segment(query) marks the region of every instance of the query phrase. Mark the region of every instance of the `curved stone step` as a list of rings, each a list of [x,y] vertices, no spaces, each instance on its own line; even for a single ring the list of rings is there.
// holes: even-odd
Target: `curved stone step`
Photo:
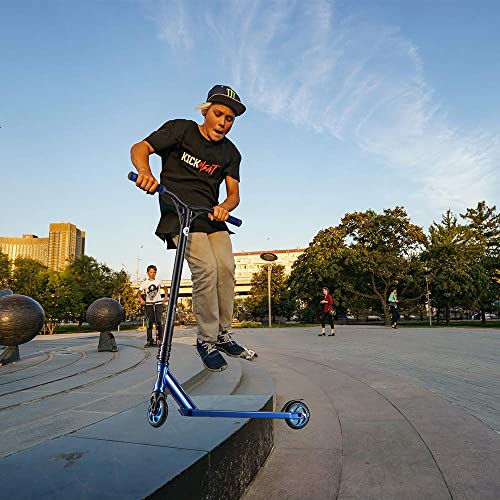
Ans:
[[[145,421],[148,399],[155,377],[156,349],[145,362],[124,371],[130,351],[144,343],[139,337],[121,335],[118,339],[119,351],[104,369],[94,362],[102,354],[95,351],[95,339],[81,339],[81,349],[90,355],[85,366],[92,366],[96,372],[88,385],[75,385],[75,380],[56,380],[63,374],[70,375],[69,379],[82,379],[77,366],[70,368],[59,361],[53,367],[24,363],[33,371],[9,370],[8,386],[15,387],[18,376],[20,405],[1,411],[4,422],[11,422],[10,428],[0,433],[0,480],[2,491],[7,497],[32,498],[35,484],[37,498],[129,498],[150,497],[238,499],[268,457],[273,445],[273,425],[271,420],[258,419],[208,418],[180,417],[176,404],[168,397],[170,414],[164,426],[156,430]],[[204,369],[188,338],[173,343],[172,372],[201,409],[269,411],[273,409],[273,396],[258,390],[258,368],[245,360],[228,359],[229,368],[222,373],[211,373]],[[50,387],[43,398],[31,401],[30,383],[35,386],[38,378]],[[45,349],[76,349],[76,338],[59,343],[55,340],[49,344],[46,340]],[[244,394],[253,386],[254,395]],[[28,469],[30,481],[24,481]],[[98,371],[103,378],[94,379]],[[58,394],[61,383],[64,390]]]
[[[59,437],[29,449],[0,459],[0,483],[5,497],[18,499],[31,498],[36,483],[36,497],[40,499],[97,498],[133,499],[142,498],[173,498],[177,499],[210,498],[238,499],[265,461],[273,446],[273,426],[270,420],[260,419],[192,418],[182,417],[171,408],[171,413],[163,427],[155,429],[146,424],[144,406],[140,405],[66,436]],[[198,407],[205,409],[260,410],[272,410],[272,397],[262,395],[220,396],[197,396],[193,398]],[[29,469],[30,480],[26,482],[26,473]]]

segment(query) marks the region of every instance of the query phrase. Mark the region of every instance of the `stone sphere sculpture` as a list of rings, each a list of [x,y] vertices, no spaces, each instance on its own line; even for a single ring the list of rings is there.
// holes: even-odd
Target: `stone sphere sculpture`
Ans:
[[[36,301],[30,297],[18,294],[5,295],[0,297],[0,344],[6,346],[17,346],[25,343],[33,339],[41,330],[44,324],[44,312],[42,306]]]
[[[87,310],[86,317],[89,324],[99,332],[115,330],[124,318],[124,309],[116,300],[109,298],[101,298],[92,303]]]
[[[117,352],[117,345],[111,330],[115,330],[124,319],[124,309],[116,300],[109,298],[101,298],[92,303],[87,310],[86,316],[89,324],[96,330],[101,332],[99,339],[98,351],[104,351]]]

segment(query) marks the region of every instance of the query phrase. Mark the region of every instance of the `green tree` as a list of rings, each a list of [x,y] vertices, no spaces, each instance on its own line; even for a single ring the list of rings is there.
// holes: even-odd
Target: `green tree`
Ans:
[[[336,309],[347,309],[347,297],[343,281],[343,269],[346,255],[345,232],[342,227],[332,227],[319,231],[303,254],[295,261],[288,282],[290,293],[290,301],[301,322],[311,322],[316,319],[320,311],[319,303],[323,296],[322,287],[328,287],[333,297]]]
[[[272,317],[281,316],[289,317],[293,308],[290,303],[290,299],[285,271],[285,267],[280,264],[269,264],[271,267],[271,287],[272,309]],[[268,265],[260,267],[262,268],[252,276],[249,296],[245,302],[245,306],[248,312],[253,315],[262,317],[268,314]]]
[[[118,301],[124,308],[126,317],[135,317],[139,315],[143,309],[137,298],[136,293],[132,286],[129,275],[123,269],[113,274],[112,289],[111,297]]]
[[[79,331],[84,320],[86,311],[92,302],[103,297],[111,297],[114,290],[114,272],[107,266],[98,262],[95,258],[85,255],[73,261],[66,269],[67,274],[72,276],[78,288],[81,299],[78,316],[79,324],[78,329]]]
[[[39,261],[29,258],[18,257],[14,263],[14,268],[12,278],[12,286],[15,293],[26,295],[40,302],[40,299],[44,291],[45,283],[41,276],[48,268],[39,262]]]
[[[67,273],[60,273],[49,270],[44,270],[39,275],[39,282],[43,284],[43,290],[39,298],[40,303],[44,309],[46,326],[50,335],[56,333],[57,328],[62,321],[71,319],[79,309],[81,302],[81,295],[76,285],[76,281]]]
[[[499,299],[500,293],[500,215],[496,211],[496,206],[488,207],[484,201],[480,201],[476,208],[468,208],[465,214],[461,214],[477,243],[483,246],[483,254],[476,260],[473,271],[476,287],[475,299],[477,306],[481,311],[483,324],[486,320],[485,311],[491,311],[495,302]]]
[[[341,225],[345,231],[347,240],[353,242],[349,244],[344,268],[346,287],[355,295],[366,298],[373,306],[374,310],[382,312],[386,325],[390,324],[390,315],[387,303],[388,294],[391,286],[397,285],[399,290],[399,302],[401,307],[415,302],[423,296],[424,284],[420,288],[421,292],[415,297],[409,297],[405,292],[406,283],[417,274],[421,267],[421,261],[417,257],[427,240],[422,228],[411,223],[410,219],[403,207],[396,207],[392,209],[386,209],[380,214],[372,210],[347,214],[342,218]]]
[[[3,253],[0,249],[0,289],[7,288],[11,286],[11,266],[10,261],[7,254]]]
[[[440,224],[435,221],[429,229],[429,242],[422,256],[429,273],[432,290],[432,300],[433,306],[444,310],[446,324],[450,325],[450,311],[453,306],[469,306],[474,305],[474,299],[477,295],[477,280],[484,280],[478,273],[476,263],[484,252],[484,244],[475,237],[473,231],[465,225],[459,223],[455,215],[449,210],[443,214]]]
[[[372,210],[345,214],[340,225],[319,231],[311,244],[295,263],[289,281],[292,295],[298,305],[302,320],[309,320],[316,316],[323,286],[329,287],[337,310],[354,312],[371,311],[384,317],[386,324],[390,324],[390,316],[387,304],[388,291],[392,285],[397,285],[400,292],[400,303],[404,305],[414,303],[422,297],[425,288],[421,262],[417,255],[426,242],[425,234],[419,226],[412,224],[403,207],[396,207],[392,209],[386,209],[380,214]],[[421,275],[420,289],[413,283],[411,288],[419,290],[414,297],[405,293],[406,284],[414,280]]]

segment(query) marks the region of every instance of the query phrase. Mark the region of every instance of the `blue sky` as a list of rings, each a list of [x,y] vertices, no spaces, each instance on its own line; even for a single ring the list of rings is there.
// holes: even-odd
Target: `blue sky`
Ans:
[[[158,264],[161,278],[169,278],[173,257],[154,235],[158,214],[157,201],[135,189],[127,179],[130,146],[171,118],[201,119],[195,107],[205,100],[207,91],[216,82],[233,86],[249,109],[237,122],[229,136],[242,152],[240,205],[233,214],[245,220],[232,239],[235,252],[305,247],[320,229],[337,224],[346,212],[404,206],[414,222],[426,228],[448,208],[460,212],[482,200],[499,205],[500,116],[500,2],[482,1],[288,1],[92,0],[4,1],[0,3],[0,94],[1,236],[21,236],[22,232],[46,236],[50,222],[70,221],[87,232],[87,253],[115,269],[126,268],[134,279],[149,262]],[[158,174],[160,165],[156,158],[152,167]]]

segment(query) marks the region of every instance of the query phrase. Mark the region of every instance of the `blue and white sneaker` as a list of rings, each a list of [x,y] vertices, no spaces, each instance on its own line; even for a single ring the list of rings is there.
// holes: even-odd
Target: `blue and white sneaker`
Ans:
[[[231,334],[227,331],[221,331],[218,336],[215,345],[217,349],[232,357],[241,357],[245,353],[246,349],[238,344],[232,339]]]
[[[227,368],[227,364],[222,355],[218,351],[216,345],[212,343],[197,340],[196,348],[199,355],[204,365],[208,370],[213,371],[222,371]]]

